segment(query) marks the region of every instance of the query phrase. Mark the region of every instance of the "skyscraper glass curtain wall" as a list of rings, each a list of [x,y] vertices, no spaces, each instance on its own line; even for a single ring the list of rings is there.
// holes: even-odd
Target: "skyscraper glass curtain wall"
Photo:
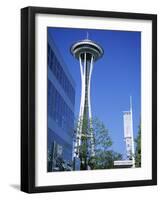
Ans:
[[[66,93],[73,104],[75,103],[75,91],[73,87],[67,77],[56,56],[54,52],[51,48],[49,42],[48,45],[48,65],[51,70],[61,85],[65,92]]]
[[[47,165],[48,172],[57,171],[70,170],[71,166],[70,164],[72,161],[73,142],[74,124],[74,115],[75,93],[75,86],[73,82],[72,78],[68,71],[66,66],[61,63],[63,63],[60,56],[58,56],[58,51],[55,46],[53,39],[49,31],[48,34],[47,56],[48,76],[48,80],[47,84],[48,88],[47,98],[48,124],[48,167]]]
[[[50,80],[48,80],[48,115],[57,123],[59,127],[65,130],[69,135],[73,130],[74,114],[70,108],[68,106],[64,100],[54,86]]]

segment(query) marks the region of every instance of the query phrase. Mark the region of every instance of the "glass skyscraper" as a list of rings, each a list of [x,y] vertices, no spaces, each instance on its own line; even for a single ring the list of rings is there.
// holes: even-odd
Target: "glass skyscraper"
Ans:
[[[48,172],[53,171],[70,170],[71,165],[72,161],[73,141],[74,127],[74,116],[75,94],[75,85],[74,81],[69,72],[67,67],[64,62],[54,42],[50,28],[48,28],[47,60],[48,74],[48,95],[47,93],[48,101],[48,140],[47,138],[48,144],[47,143],[48,153]]]

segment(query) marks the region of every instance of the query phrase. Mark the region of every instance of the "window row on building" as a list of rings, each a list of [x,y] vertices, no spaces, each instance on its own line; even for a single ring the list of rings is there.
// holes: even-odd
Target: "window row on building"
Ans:
[[[73,133],[74,119],[74,114],[66,103],[63,98],[56,89],[53,85],[51,81],[48,78],[48,115],[57,123],[59,127],[66,131],[66,133],[71,134]]]
[[[50,46],[49,42],[48,45],[48,65],[54,75],[60,84],[67,95],[71,101],[74,106],[75,100],[75,91],[73,87],[67,77],[56,56],[51,47]]]

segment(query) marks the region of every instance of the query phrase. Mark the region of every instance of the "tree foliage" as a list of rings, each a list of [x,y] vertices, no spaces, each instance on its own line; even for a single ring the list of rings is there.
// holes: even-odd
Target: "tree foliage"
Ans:
[[[81,141],[82,141],[79,151],[80,149],[80,157],[81,163],[83,162],[84,166],[86,166],[87,162],[91,169],[105,169],[112,168],[114,167],[113,162],[114,164],[114,160],[118,160],[122,159],[122,155],[112,150],[111,149],[112,145],[112,141],[108,130],[105,126],[104,123],[99,120],[100,119],[94,118],[96,119],[92,119],[91,122],[92,126],[89,126],[88,122],[85,118],[82,123],[79,121],[77,129],[83,122],[82,131]],[[94,142],[95,154],[93,157],[89,157],[88,159],[88,150],[87,146],[88,142],[88,138],[90,138],[90,133],[92,132],[94,137]],[[83,165],[81,164],[81,169],[86,169]]]
[[[136,145],[135,154],[135,166],[137,167],[141,167],[141,126],[139,126],[138,134],[136,139],[135,140]]]
[[[90,166],[92,166],[92,169],[109,169],[114,168],[114,161],[116,160],[120,160],[122,159],[122,155],[112,150],[104,151],[100,150],[100,151],[97,150],[95,155],[92,159],[91,157],[90,163],[91,162]]]

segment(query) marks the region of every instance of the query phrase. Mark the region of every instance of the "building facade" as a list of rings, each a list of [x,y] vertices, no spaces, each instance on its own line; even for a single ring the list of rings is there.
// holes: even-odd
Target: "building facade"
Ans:
[[[127,159],[132,161],[132,166],[135,167],[135,157],[134,144],[133,127],[133,120],[132,103],[132,97],[130,97],[130,110],[128,111],[124,111],[123,115],[124,123],[124,137],[126,148],[126,155]]]
[[[129,160],[132,156],[132,141],[133,143],[132,138],[132,132],[131,128],[132,130],[131,123],[132,123],[131,120],[131,112],[129,111],[125,111],[123,116],[124,122],[124,137],[126,148],[126,155]]]
[[[124,137],[126,153],[126,159],[124,160],[118,160],[114,161],[114,164],[115,168],[124,168],[135,167],[135,155],[134,146],[133,129],[133,120],[132,103],[132,97],[130,97],[130,109],[128,111],[124,111],[123,114],[124,130]]]
[[[69,72],[67,67],[64,62],[54,42],[52,35],[52,30],[48,27],[48,33],[47,56],[48,78],[48,90],[47,88],[48,94],[47,93],[48,101],[48,136],[47,140],[48,156],[48,172],[66,170],[70,170],[72,161],[73,142],[74,126],[74,116],[75,94],[75,85],[74,81]]]

